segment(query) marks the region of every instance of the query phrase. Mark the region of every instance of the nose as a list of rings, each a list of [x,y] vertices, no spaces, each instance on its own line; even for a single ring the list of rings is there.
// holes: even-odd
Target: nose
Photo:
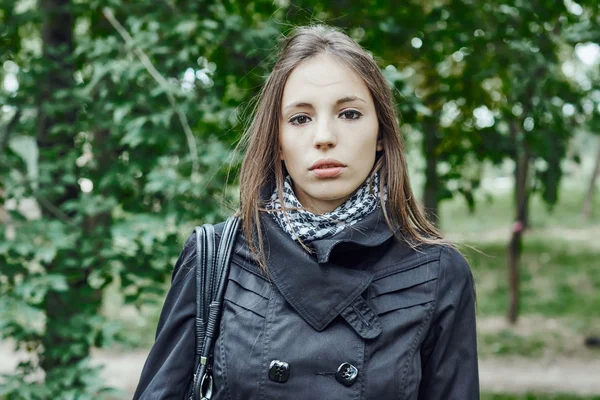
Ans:
[[[313,139],[313,145],[319,150],[323,149],[327,149],[335,147],[337,143],[337,138],[335,133],[332,127],[327,121],[322,121],[316,128]]]

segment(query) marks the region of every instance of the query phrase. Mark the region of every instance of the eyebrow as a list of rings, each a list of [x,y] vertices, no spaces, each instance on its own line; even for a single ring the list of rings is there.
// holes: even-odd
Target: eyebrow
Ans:
[[[339,105],[355,101],[361,101],[365,103],[366,103],[366,101],[359,97],[355,96],[347,96],[342,98],[341,98],[336,101],[335,106],[339,106]],[[292,108],[309,108],[314,109],[314,106],[310,103],[299,101],[301,102],[296,102],[284,107],[284,111],[285,110]]]

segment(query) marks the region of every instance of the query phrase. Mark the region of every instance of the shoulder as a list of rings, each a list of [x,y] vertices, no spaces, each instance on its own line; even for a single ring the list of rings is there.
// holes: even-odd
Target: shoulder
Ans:
[[[190,232],[184,243],[174,267],[172,275],[172,286],[176,285],[180,282],[190,277],[190,273],[195,267],[197,254],[199,245],[196,230],[200,225]],[[218,245],[218,243],[224,228],[225,222],[221,222],[212,226],[214,227],[216,244]]]
[[[446,295],[464,292],[473,287],[473,276],[468,262],[458,249],[450,244],[441,243],[437,244],[424,244],[414,248],[402,243],[391,251],[384,264],[391,265],[376,272],[375,277],[381,277],[403,271],[412,275],[421,276],[422,281],[437,280],[436,296],[438,300]]]
[[[441,276],[442,278],[449,279],[458,283],[468,281],[472,281],[472,273],[469,265],[467,261],[457,248],[450,245],[439,245],[440,249],[440,275],[444,274],[446,276]]]
[[[467,261],[458,249],[454,245],[441,243],[437,244],[429,244],[420,246],[412,250],[414,257],[414,263],[424,264],[427,263],[434,263],[438,264],[438,277],[441,279],[450,280],[456,283],[467,281],[472,279],[471,270]]]
[[[439,247],[439,271],[436,297],[438,303],[438,307],[446,303],[453,304],[461,304],[467,301],[473,300],[475,296],[473,275],[470,267],[467,261],[457,248],[450,245],[437,245],[433,247]]]
[[[203,226],[198,225],[190,232],[183,246],[182,253],[183,254],[189,257],[195,255],[197,248],[197,232],[196,234],[197,229],[201,228]],[[217,243],[220,238],[223,231],[225,225],[225,221],[212,225],[213,229],[214,227],[215,237]]]

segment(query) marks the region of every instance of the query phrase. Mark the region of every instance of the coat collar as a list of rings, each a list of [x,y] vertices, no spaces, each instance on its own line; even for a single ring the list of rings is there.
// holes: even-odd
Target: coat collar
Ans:
[[[318,331],[322,330],[359,296],[366,290],[372,280],[372,273],[364,269],[344,267],[330,262],[331,253],[340,243],[346,243],[367,248],[379,246],[392,237],[392,233],[387,226],[382,212],[379,208],[361,221],[330,238],[312,242],[316,254],[310,255],[302,247],[280,228],[271,216],[265,213],[262,218],[265,234],[265,248],[269,250],[266,255],[272,281],[287,301],[305,321]]]

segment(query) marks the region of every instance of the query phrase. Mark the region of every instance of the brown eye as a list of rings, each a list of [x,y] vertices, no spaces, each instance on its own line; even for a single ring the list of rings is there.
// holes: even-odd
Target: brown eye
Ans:
[[[305,115],[299,115],[290,119],[289,122],[294,125],[301,125],[306,123],[309,122],[310,118]]]
[[[355,110],[348,110],[343,112],[339,115],[342,116],[344,120],[345,119],[353,120],[358,119],[362,116],[362,114]]]

